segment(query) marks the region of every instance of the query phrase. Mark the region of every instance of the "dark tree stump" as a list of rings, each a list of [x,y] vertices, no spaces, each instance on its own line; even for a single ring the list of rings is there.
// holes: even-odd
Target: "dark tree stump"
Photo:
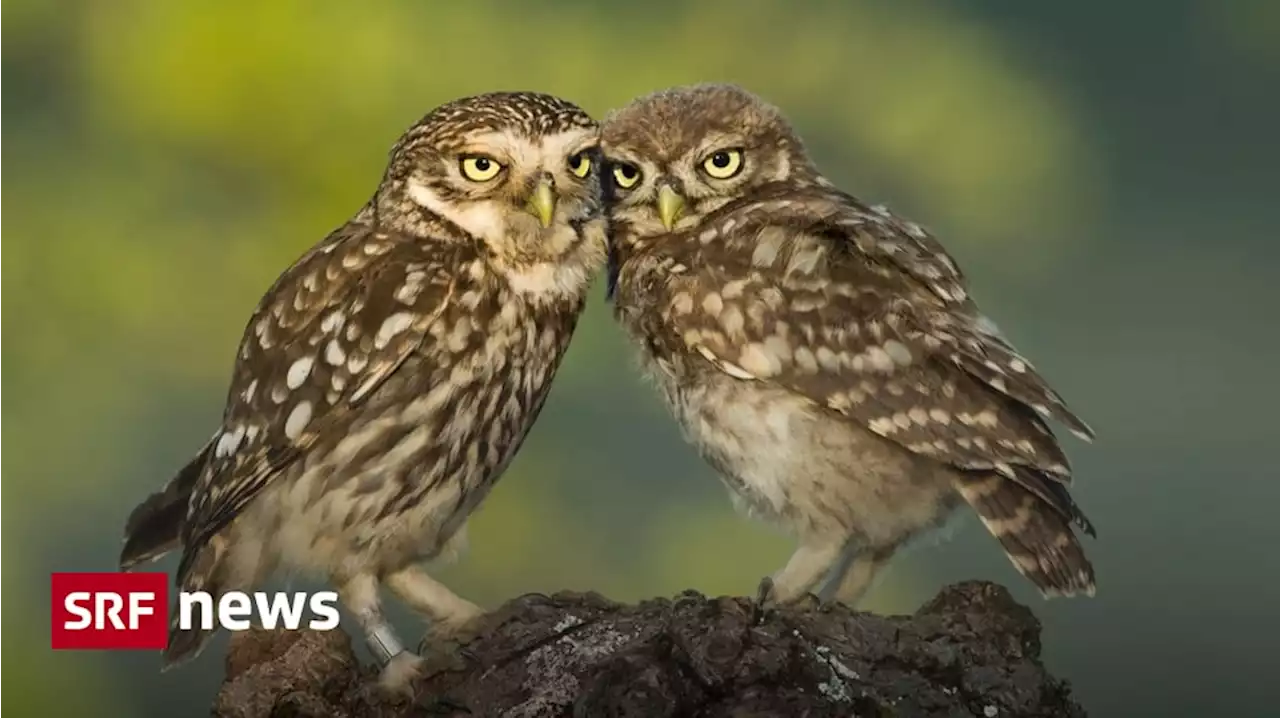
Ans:
[[[384,699],[372,686],[377,672],[357,662],[346,633],[247,631],[232,637],[225,680],[212,711],[219,718],[437,716],[490,716],[508,718],[635,716],[761,717],[842,716],[888,717],[977,716],[985,718],[1084,716],[1065,683],[1049,675],[1040,663],[1039,622],[1029,609],[1014,602],[1005,588],[981,581],[949,586],[912,616],[882,616],[855,612],[841,606],[791,608],[761,613],[750,598],[708,598],[692,592],[633,605],[616,604],[596,594],[526,595],[499,608],[504,624],[469,645],[470,667],[423,680],[416,701]]]

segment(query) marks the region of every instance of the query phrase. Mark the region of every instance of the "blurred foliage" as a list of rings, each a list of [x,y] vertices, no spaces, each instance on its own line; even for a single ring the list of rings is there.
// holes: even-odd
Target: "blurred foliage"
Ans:
[[[1206,26],[1219,36],[1226,46],[1246,59],[1280,70],[1280,43],[1276,40],[1280,31],[1280,4],[1269,0],[1223,0],[1222,2],[1206,3],[1201,4],[1202,14]]]
[[[221,669],[216,657],[160,679],[150,655],[54,654],[46,648],[47,572],[52,571],[111,567],[123,518],[135,502],[174,471],[214,428],[238,337],[254,304],[279,271],[358,207],[372,192],[395,136],[433,106],[458,96],[496,89],[534,89],[562,94],[598,114],[657,88],[696,81],[736,80],[785,108],[828,174],[871,202],[885,201],[945,234],[949,245],[1026,284],[1050,280],[1069,250],[1089,253],[1114,145],[1093,134],[1080,97],[1060,77],[1068,72],[1022,28],[1054,26],[1053,17],[1003,27],[951,3],[723,0],[610,4],[577,0],[352,3],[333,0],[113,0],[11,0],[3,6],[4,154],[10,180],[4,195],[3,309],[7,395],[3,408],[9,501],[4,512],[4,664],[12,711],[134,716],[174,699],[202,707]],[[627,350],[598,302],[591,307],[543,419],[515,465],[470,525],[471,551],[440,574],[462,592],[492,605],[522,590],[595,589],[624,600],[694,588],[713,593],[747,593],[788,555],[790,541],[733,514],[716,480],[680,441],[651,392],[633,376]],[[1274,2],[1200,3],[1195,16],[1229,51],[1275,66]],[[876,610],[906,610],[928,590],[907,561],[889,572],[868,603]],[[1013,576],[992,545],[981,544],[984,560]],[[1071,338],[1088,339],[1095,327],[1059,326]],[[1081,20],[1083,38],[1110,26]]]

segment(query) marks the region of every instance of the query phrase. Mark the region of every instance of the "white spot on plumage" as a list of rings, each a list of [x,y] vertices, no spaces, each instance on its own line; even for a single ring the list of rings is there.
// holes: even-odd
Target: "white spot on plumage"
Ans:
[[[820,346],[816,352],[815,358],[824,370],[831,372],[839,370],[839,358],[832,350],[825,346]]]
[[[289,389],[296,389],[303,385],[310,373],[314,363],[314,357],[307,356],[300,358],[294,362],[289,368],[286,375],[286,384]]]
[[[719,319],[727,335],[732,338],[741,333],[745,326],[745,319],[742,313],[738,307],[733,305],[729,305],[724,307],[719,316]]]
[[[245,433],[245,428],[242,426],[237,426],[234,430],[224,431],[220,437],[215,448],[215,458],[225,458],[235,453],[239,447]]]
[[[397,300],[405,304],[412,305],[416,300],[422,288],[422,284],[426,277],[425,271],[414,271],[407,274],[404,282],[396,291],[394,295]]]
[[[310,401],[304,400],[295,405],[287,417],[284,428],[285,436],[291,440],[297,440],[311,419],[312,413],[312,406]]]
[[[1014,358],[1009,363],[1009,368],[1016,373],[1024,373],[1027,369],[1027,365],[1022,359]]]
[[[885,342],[884,349],[893,361],[900,365],[905,366],[909,365],[912,361],[912,355],[910,349],[902,343],[892,339]]]
[[[331,339],[326,346],[325,351],[325,359],[328,364],[335,366],[340,366],[345,362],[346,358],[345,352],[337,339]]]
[[[997,414],[992,410],[988,409],[980,412],[973,417],[974,422],[981,426],[985,426],[991,428],[995,428],[998,424],[998,419]]]
[[[731,362],[725,361],[714,355],[710,350],[700,345],[696,347],[698,352],[711,363],[719,368],[733,378],[744,380],[754,380],[758,378],[741,367]]]
[[[254,378],[241,394],[242,398],[246,403],[250,403],[253,401],[258,385],[258,380]]]
[[[798,368],[809,373],[816,373],[818,369],[817,361],[812,352],[806,347],[797,347],[794,352],[794,360]]]
[[[368,365],[368,357],[361,354],[354,354],[349,357],[347,364],[347,369],[350,374],[359,374]]]
[[[406,312],[398,312],[389,316],[383,321],[374,338],[374,347],[380,349],[386,347],[393,337],[409,328],[413,320],[413,315]]]
[[[773,376],[780,368],[780,363],[777,357],[770,352],[766,346],[758,343],[752,343],[744,347],[739,357],[739,364],[745,371],[754,376],[761,377]]]
[[[332,332],[341,327],[345,320],[345,314],[340,311],[334,311],[325,316],[321,323],[320,327],[322,332],[327,333]]]
[[[890,355],[883,347],[876,346],[868,349],[867,354],[868,361],[875,370],[883,372],[888,372],[893,370],[895,363],[894,359]]]
[[[887,436],[897,431],[897,426],[891,417],[881,417],[869,421],[869,428],[874,432],[883,436]]]

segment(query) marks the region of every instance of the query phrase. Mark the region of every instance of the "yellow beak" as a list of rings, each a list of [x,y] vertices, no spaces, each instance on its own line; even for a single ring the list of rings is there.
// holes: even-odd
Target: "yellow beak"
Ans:
[[[538,218],[543,228],[550,227],[554,216],[556,200],[551,181],[543,178],[538,184],[529,198],[526,205],[526,209],[529,213]]]
[[[672,230],[684,208],[684,199],[669,186],[664,184],[658,191],[657,208],[662,224],[668,231]]]

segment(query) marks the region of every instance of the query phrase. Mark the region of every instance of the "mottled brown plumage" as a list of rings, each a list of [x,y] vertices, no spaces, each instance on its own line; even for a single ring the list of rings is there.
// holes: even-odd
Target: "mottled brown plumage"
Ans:
[[[127,569],[182,546],[176,584],[188,591],[251,590],[278,569],[318,574],[330,579],[388,667],[388,680],[402,682],[420,662],[400,645],[381,615],[377,587],[384,584],[410,606],[434,620],[433,633],[448,638],[473,628],[483,611],[430,578],[419,562],[455,553],[463,542],[465,522],[512,459],[541,409],[605,251],[598,174],[597,126],[582,110],[563,100],[534,93],[497,93],[458,100],[429,113],[396,144],[378,192],[355,217],[306,253],[272,285],[250,319],[238,352],[221,427],[195,460],[130,516],[120,565]],[[211,632],[182,630],[172,625],[166,666],[191,658],[204,646]]]
[[[939,243],[922,227],[840,191],[821,176],[779,110],[733,85],[702,85],[654,93],[610,115],[601,131],[610,183],[606,190],[611,226],[610,284],[617,318],[641,348],[642,360],[688,436],[729,485],[738,504],[751,513],[783,523],[801,544],[787,565],[772,577],[774,598],[792,601],[820,585],[820,596],[856,602],[901,544],[941,524],[962,501],[972,507],[1018,569],[1046,594],[1092,594],[1095,574],[1070,526],[1093,530],[1067,492],[1069,464],[1045,420],[1056,419],[1087,439],[1093,434],[973,304],[961,271]]]

